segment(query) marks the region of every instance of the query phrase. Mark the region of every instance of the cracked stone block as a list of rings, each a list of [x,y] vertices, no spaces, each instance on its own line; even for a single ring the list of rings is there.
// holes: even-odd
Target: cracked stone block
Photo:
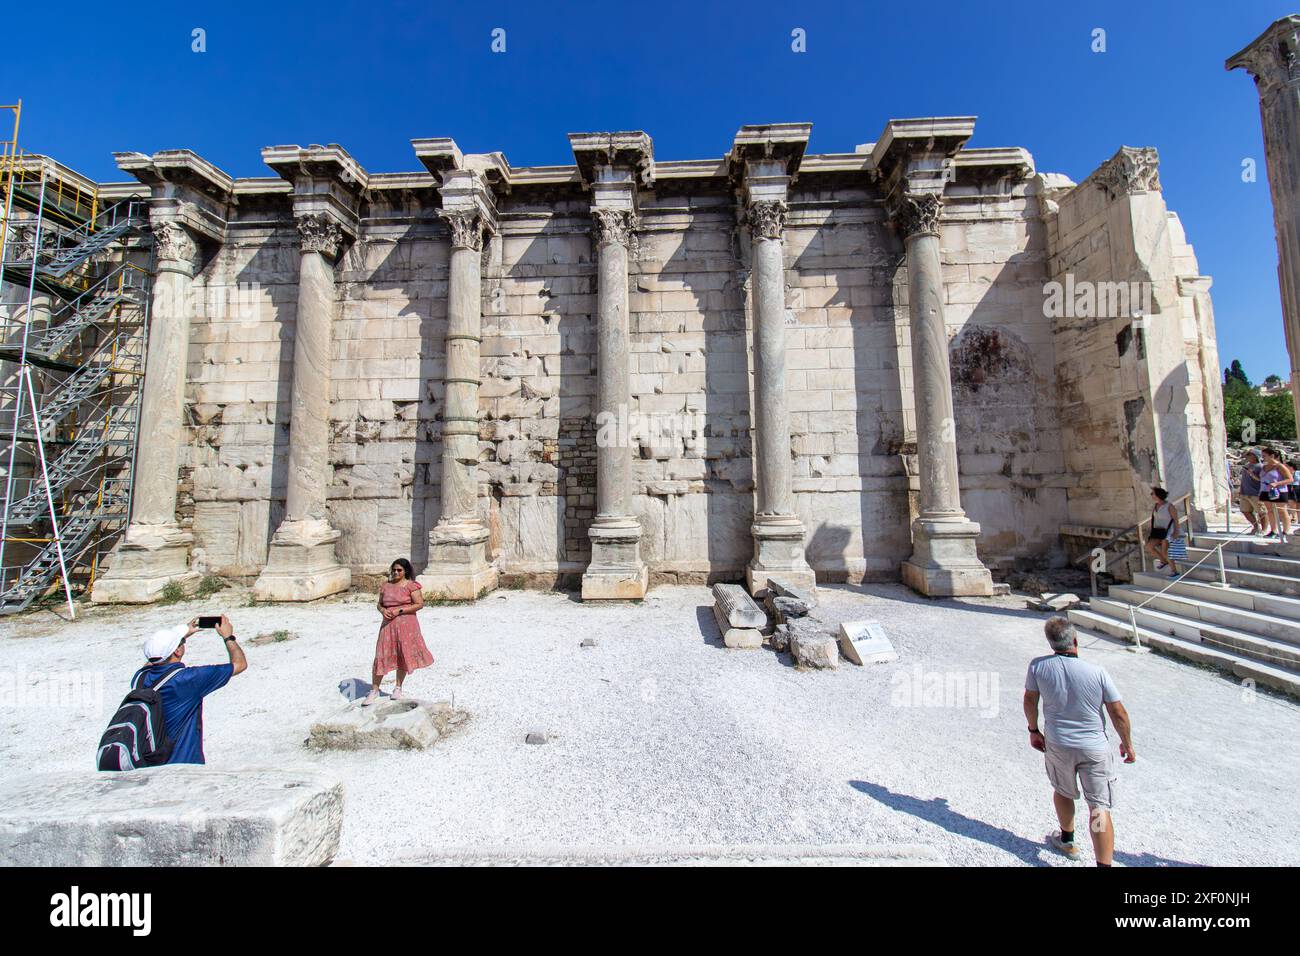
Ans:
[[[815,594],[812,590],[797,586],[780,578],[769,578],[767,583],[770,590],[777,596],[791,598],[804,604],[810,609],[817,607],[817,600]]]
[[[336,713],[311,726],[307,745],[314,749],[358,750],[375,749],[427,749],[461,723],[468,716],[463,712],[453,710],[449,703],[404,699],[381,698],[369,707],[355,700]]]
[[[805,668],[833,669],[838,667],[840,655],[838,642],[835,636],[809,618],[795,619],[786,626],[790,629],[789,649],[798,667]]]
[[[118,773],[71,771],[5,776],[0,782],[0,866],[318,866],[328,864],[338,850],[343,814],[344,785],[336,778],[313,770],[249,768],[213,769],[199,765],[173,765]]]

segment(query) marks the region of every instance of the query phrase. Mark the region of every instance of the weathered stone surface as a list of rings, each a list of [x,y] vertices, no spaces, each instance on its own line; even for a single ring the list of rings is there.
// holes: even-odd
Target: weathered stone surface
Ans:
[[[429,702],[406,698],[399,700],[382,697],[369,707],[355,700],[336,713],[312,725],[307,743],[314,749],[362,750],[369,749],[427,749],[466,719],[464,712],[454,711],[448,702]]]
[[[809,588],[784,577],[768,577],[767,582],[768,589],[776,596],[789,598],[802,603],[811,609],[817,606],[816,588]]]
[[[1038,599],[1031,599],[1026,602],[1027,607],[1034,610],[1049,612],[1061,612],[1082,604],[1082,600],[1076,595],[1072,593],[1045,593]]]
[[[807,616],[811,612],[811,607],[803,601],[790,597],[780,596],[769,590],[764,600],[764,604],[776,623],[784,623],[789,620]]]
[[[713,586],[712,591],[718,610],[720,620],[725,619],[732,628],[762,629],[767,626],[768,621],[765,613],[754,601],[745,589],[735,584],[718,583]]]
[[[897,660],[899,656],[878,622],[872,621],[841,622],[838,634],[840,652],[844,658],[857,665],[863,665],[867,663],[883,663]]]
[[[787,623],[778,623],[774,628],[770,638],[770,642],[773,649],[778,652],[784,652],[788,650],[791,636],[790,627]]]
[[[536,730],[528,732],[525,736],[525,743],[531,745],[542,745],[548,742],[547,734],[543,731]]]
[[[749,649],[761,647],[763,642],[762,632],[758,628],[736,627],[732,626],[728,618],[727,613],[721,604],[716,603],[713,607],[715,619],[722,634],[724,645],[729,648],[745,648]]]
[[[210,769],[204,766],[176,765],[120,773],[66,772],[7,775],[0,782],[0,866],[315,866],[327,864],[337,852],[342,822],[344,790],[339,780],[313,770],[275,769]]]
[[[836,637],[821,625],[807,618],[791,621],[787,626],[790,632],[789,649],[799,667],[826,669],[838,668],[840,656]]]

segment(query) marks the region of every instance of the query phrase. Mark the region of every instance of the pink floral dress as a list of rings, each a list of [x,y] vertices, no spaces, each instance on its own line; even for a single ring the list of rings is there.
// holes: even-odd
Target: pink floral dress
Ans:
[[[425,643],[415,614],[406,613],[382,622],[378,637],[373,672],[384,675],[399,668],[408,673],[433,664],[434,660]],[[404,581],[397,583],[385,582],[381,589],[380,603],[385,608],[407,607],[414,604],[413,593],[421,588],[417,582]]]

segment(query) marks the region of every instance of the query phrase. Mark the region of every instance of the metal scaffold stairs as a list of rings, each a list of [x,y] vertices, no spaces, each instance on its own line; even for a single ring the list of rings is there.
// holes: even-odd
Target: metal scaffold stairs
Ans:
[[[23,154],[17,147],[20,105],[0,107],[14,111],[14,138],[0,142],[0,442],[0,479],[3,489],[0,538],[0,615],[19,612],[59,588],[74,615],[73,588],[90,587],[102,558],[128,524],[148,321],[152,264],[145,198],[119,195],[106,205],[97,186],[47,158]]]

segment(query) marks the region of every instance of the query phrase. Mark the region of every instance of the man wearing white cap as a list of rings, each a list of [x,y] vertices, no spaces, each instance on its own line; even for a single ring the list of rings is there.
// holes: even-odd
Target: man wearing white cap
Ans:
[[[230,663],[188,667],[182,663],[187,641],[199,629],[197,619],[186,625],[174,625],[151,634],[144,642],[143,651],[148,664],[137,673],[140,687],[150,687],[172,672],[178,672],[160,688],[166,734],[173,746],[168,763],[205,763],[202,742],[203,734],[202,703],[205,696],[224,686],[233,675],[243,672],[247,666],[245,655],[237,643],[231,622],[223,615],[215,629],[224,642]],[[131,686],[137,686],[134,677]]]

